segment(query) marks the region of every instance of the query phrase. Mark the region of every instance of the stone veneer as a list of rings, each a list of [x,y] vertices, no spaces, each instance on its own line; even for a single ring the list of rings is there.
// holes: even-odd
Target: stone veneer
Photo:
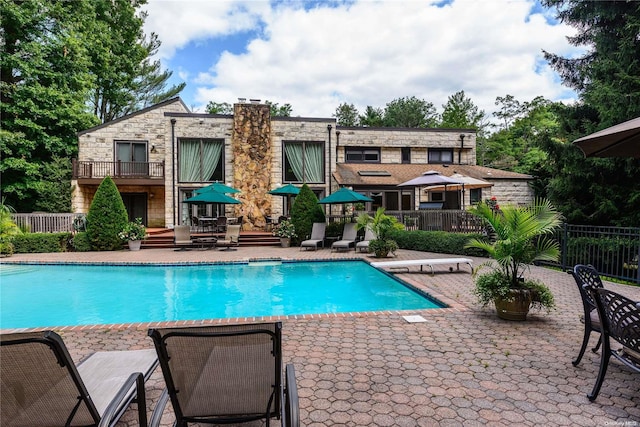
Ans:
[[[263,229],[266,223],[265,216],[271,212],[271,195],[267,194],[271,187],[271,171],[272,163],[270,107],[264,104],[244,103],[234,104],[234,120],[231,147],[233,170],[233,186],[240,191],[238,198],[243,204],[233,206],[235,216],[244,216],[243,230]]]

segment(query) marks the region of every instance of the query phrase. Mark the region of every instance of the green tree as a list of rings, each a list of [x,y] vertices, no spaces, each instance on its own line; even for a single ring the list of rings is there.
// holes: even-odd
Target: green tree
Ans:
[[[340,126],[353,127],[358,126],[359,122],[358,117],[358,111],[356,107],[352,104],[342,103],[337,107],[333,117],[336,117],[337,125]]]
[[[87,94],[93,83],[87,52],[88,48],[84,41],[87,17],[93,16],[92,3],[86,0],[63,2],[51,0],[29,0],[21,2],[2,0],[0,4],[0,38],[3,42],[3,47],[0,51],[0,113],[2,117],[2,129],[0,133],[0,172],[2,176],[1,191],[7,202],[20,212],[34,211],[40,206],[55,202],[61,194],[48,192],[49,173],[58,163],[57,158],[69,159],[77,150],[76,132],[99,123],[85,108]],[[69,189],[62,192],[64,200],[68,200]],[[70,205],[58,207],[60,211],[69,211]]]
[[[555,9],[559,20],[576,28],[578,34],[567,38],[572,45],[586,48],[582,56],[566,58],[549,52],[544,52],[546,58],[554,69],[559,72],[564,84],[576,90],[583,102],[596,110],[600,118],[599,128],[604,128],[640,116],[640,44],[637,37],[640,32],[640,3],[633,1],[609,1],[605,2],[573,0],[543,0],[543,5]]]
[[[385,126],[393,127],[416,128],[424,128],[435,127],[438,121],[436,110],[433,104],[424,100],[420,100],[414,96],[395,99],[387,104],[384,113],[384,120]]]
[[[87,215],[87,223],[86,228],[92,250],[103,251],[117,250],[122,248],[122,241],[118,235],[128,223],[128,215],[120,194],[115,184],[111,178],[108,176],[103,179],[94,196]]]
[[[485,112],[473,103],[471,99],[466,96],[464,91],[460,91],[448,97],[447,103],[443,105],[443,111],[441,118],[440,127],[445,128],[470,129],[476,129],[479,134],[483,133],[488,125],[485,121]]]
[[[273,103],[267,100],[266,99],[265,104],[270,106],[270,113],[272,117],[290,117],[292,110],[292,106],[287,103],[281,106],[277,103]]]
[[[211,114],[224,114],[229,115],[233,114],[233,106],[230,104],[225,102],[219,103],[213,101],[209,101],[205,108],[206,113]]]
[[[326,218],[323,210],[318,203],[318,198],[307,184],[303,184],[298,195],[296,197],[290,211],[291,221],[297,234],[296,245],[309,236],[314,222],[325,222]]]
[[[379,108],[375,108],[371,106],[367,106],[364,114],[359,116],[359,126],[376,127],[382,127],[385,125],[384,120],[384,111]]]

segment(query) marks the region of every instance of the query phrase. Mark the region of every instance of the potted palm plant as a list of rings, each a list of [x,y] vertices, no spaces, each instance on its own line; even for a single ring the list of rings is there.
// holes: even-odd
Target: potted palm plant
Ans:
[[[290,247],[291,239],[297,237],[294,224],[289,220],[282,220],[276,227],[273,231],[274,236],[280,237],[281,245],[283,247]]]
[[[482,264],[474,270],[475,286],[474,292],[482,306],[494,303],[499,317],[508,320],[525,320],[530,308],[544,308],[548,310],[554,307],[554,298],[548,287],[542,282],[524,277],[526,271],[534,261],[557,261],[560,253],[558,242],[550,235],[561,225],[562,215],[546,200],[537,198],[532,205],[523,207],[505,206],[500,209],[493,209],[491,205],[485,202],[480,203],[469,211],[485,220],[488,227],[489,240],[472,239],[465,245],[485,250],[493,260]],[[482,274],[477,274],[485,267],[490,267],[492,271]]]
[[[118,235],[123,242],[127,242],[130,250],[140,250],[142,240],[146,237],[146,229],[142,223],[142,218],[136,218],[135,221],[127,223],[123,228],[123,229]]]
[[[389,253],[394,253],[398,248],[397,242],[389,237],[389,233],[393,230],[401,230],[405,228],[394,216],[386,215],[384,208],[378,208],[374,216],[365,213],[359,214],[357,221],[357,227],[359,230],[368,228],[375,233],[376,239],[370,241],[369,246],[369,251],[374,253],[376,257],[387,257]]]

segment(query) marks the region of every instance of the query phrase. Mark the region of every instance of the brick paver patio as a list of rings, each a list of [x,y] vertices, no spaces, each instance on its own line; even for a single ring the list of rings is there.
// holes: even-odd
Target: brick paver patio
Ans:
[[[558,309],[549,314],[533,312],[527,322],[509,322],[498,319],[492,309],[478,308],[471,293],[473,282],[467,266],[461,266],[461,271],[449,273],[447,266],[435,266],[436,274],[420,273],[418,268],[397,275],[448,303],[451,308],[405,312],[358,313],[349,315],[293,317],[283,319],[284,362],[295,364],[300,400],[301,423],[307,426],[540,426],[640,426],[640,377],[612,359],[599,398],[591,404],[586,397],[596,378],[600,355],[587,351],[580,365],[574,368],[571,362],[579,350],[583,328],[579,320],[582,309],[575,283],[569,274],[539,267],[531,267],[531,274],[549,284],[556,298]],[[168,249],[90,253],[18,254],[1,262],[54,262],[71,261],[94,262],[209,262],[271,257],[291,259],[311,259],[369,257],[352,252],[332,254],[328,249],[307,252],[294,248],[241,248],[236,251],[198,251],[178,252]],[[95,351],[152,348],[151,339],[146,336],[147,324],[58,329],[76,361]],[[159,368],[148,383],[148,406],[153,408],[164,385]],[[606,286],[640,301],[640,288],[606,282]],[[396,259],[443,257],[447,255],[400,250]],[[407,323],[402,315],[419,314],[427,320],[423,323]],[[120,425],[136,425],[134,413],[130,411]],[[171,425],[172,415],[168,409],[163,418],[163,425]],[[476,265],[485,260],[477,258]]]

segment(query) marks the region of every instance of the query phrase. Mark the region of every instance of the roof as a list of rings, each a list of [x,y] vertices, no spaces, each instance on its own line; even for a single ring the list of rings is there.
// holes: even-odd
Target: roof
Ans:
[[[432,170],[449,177],[456,173],[485,181],[500,180],[531,180],[533,176],[475,165],[441,164],[382,164],[360,163],[341,163],[336,165],[336,170],[333,175],[339,185],[356,186],[394,186],[419,176],[427,171]]]

